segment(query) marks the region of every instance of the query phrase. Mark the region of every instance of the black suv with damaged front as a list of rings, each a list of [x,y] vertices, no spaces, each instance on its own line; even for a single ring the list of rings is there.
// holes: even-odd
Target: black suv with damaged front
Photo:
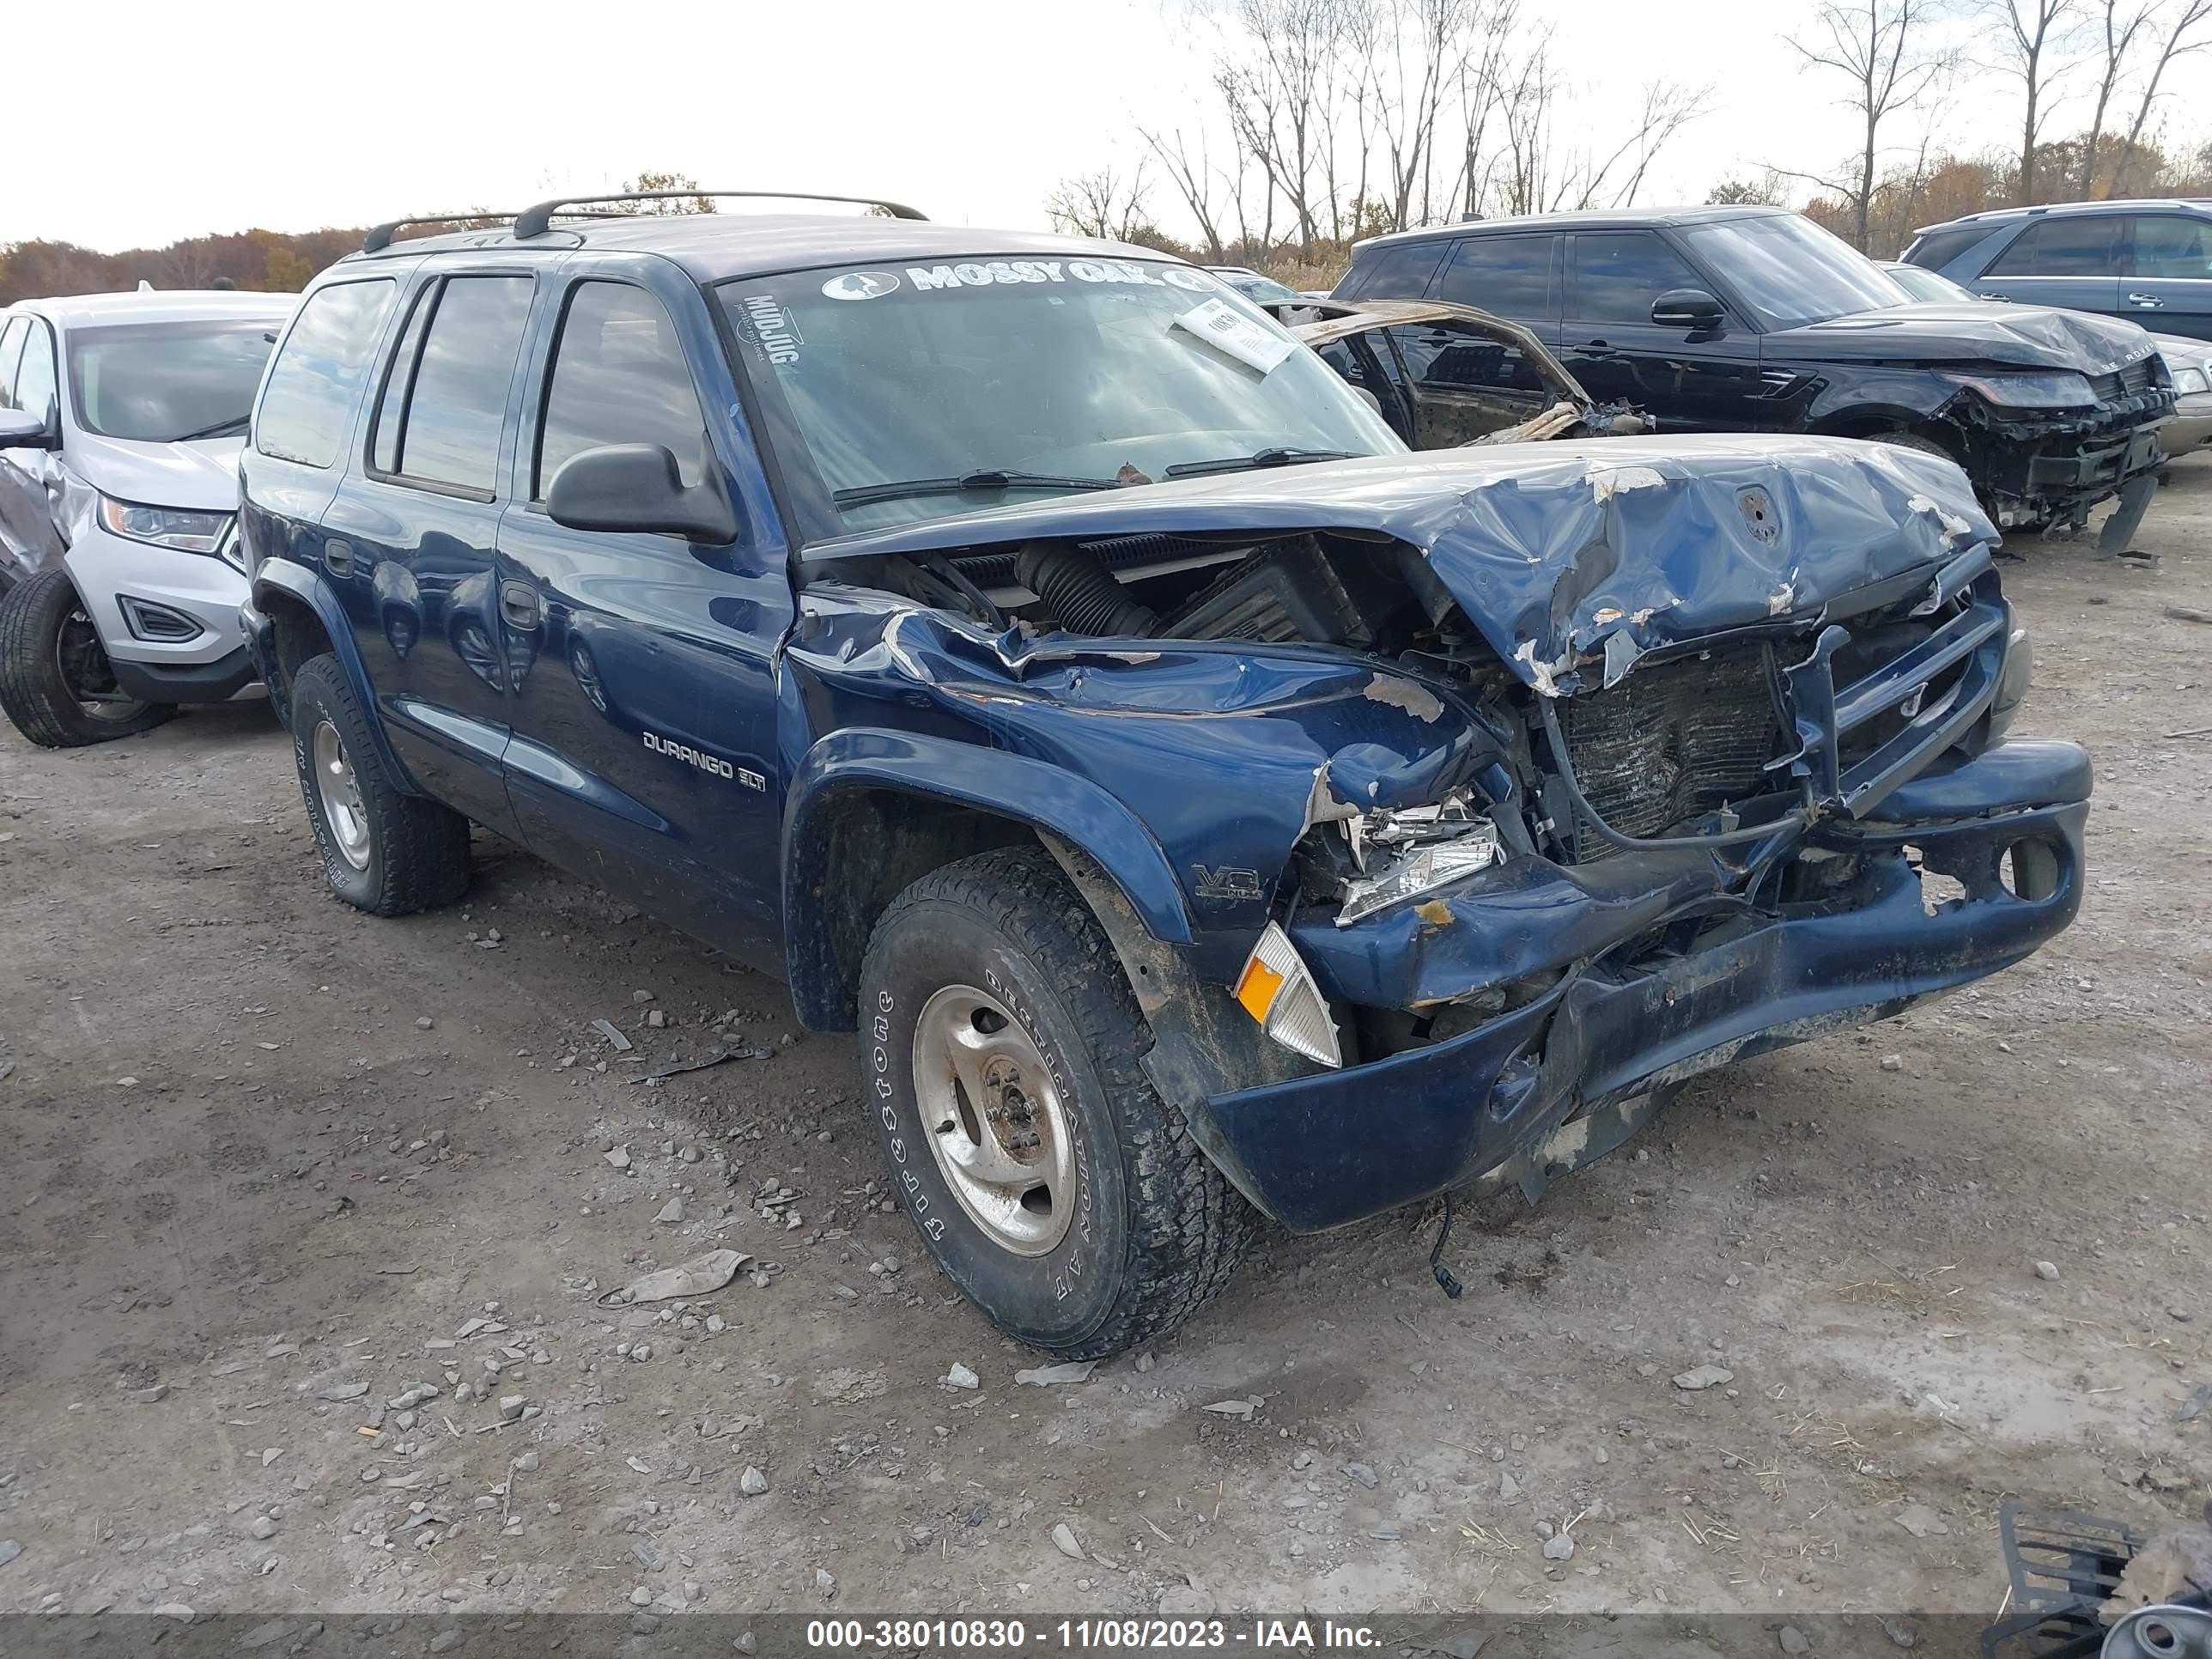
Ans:
[[[1881,268],[1802,216],[1768,207],[1712,207],[1533,216],[1400,233],[1360,243],[1334,297],[1341,302],[1431,298],[1487,308],[1531,326],[1593,397],[1640,407],[1665,431],[1784,432],[1879,438],[1946,456],[1964,467],[1987,511],[2005,528],[2080,527],[2100,502],[2121,501],[2103,530],[2107,550],[2124,546],[2146,508],[2162,459],[2154,428],[2174,412],[2172,384],[2151,337],[2131,322],[2041,307],[1918,302]]]
[[[395,242],[386,231],[311,287],[264,381],[243,473],[251,640],[293,732],[305,804],[334,890],[383,915],[459,896],[473,818],[787,981],[806,1026],[857,1031],[863,1092],[901,1204],[939,1264],[1013,1335],[1065,1356],[1102,1356],[1173,1328],[1227,1280],[1259,1215],[1310,1231],[1473,1184],[1527,1193],[1620,1143],[1689,1077],[1743,1056],[1885,1016],[2016,963],[2064,927],[2078,906],[2090,765],[2071,744],[2005,739],[2030,664],[1990,560],[1996,532],[1951,462],[1893,446],[1810,437],[1632,437],[1410,453],[1370,404],[1274,322],[1205,271],[1128,246],[876,217],[564,218],[555,204],[501,230]]]

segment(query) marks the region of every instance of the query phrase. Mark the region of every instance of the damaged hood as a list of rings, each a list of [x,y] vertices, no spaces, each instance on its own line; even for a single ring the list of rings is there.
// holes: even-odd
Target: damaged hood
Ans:
[[[1382,456],[1217,476],[1057,498],[840,539],[810,549],[807,563],[825,575],[847,558],[1143,534],[1267,537],[1311,531],[1400,540],[1417,549],[1494,650],[1526,683],[1550,694],[1587,653],[1621,665],[1648,649],[1782,617],[1812,614],[1856,589],[1923,568],[1933,571],[1978,543],[1998,540],[1962,472],[1947,459],[1891,445],[1830,438],[1718,434],[1635,437]]]
[[[73,431],[69,441],[68,457],[70,467],[103,494],[132,502],[191,510],[234,512],[239,503],[238,462],[245,441],[242,436],[184,442],[139,441]]]
[[[2051,307],[1974,301],[1911,304],[1848,315],[1766,334],[1763,351],[1768,360],[1905,362],[1913,364],[1995,365],[2044,370],[2073,370],[2089,376],[2110,373],[2149,355],[2156,348],[2148,331],[2131,322]]]

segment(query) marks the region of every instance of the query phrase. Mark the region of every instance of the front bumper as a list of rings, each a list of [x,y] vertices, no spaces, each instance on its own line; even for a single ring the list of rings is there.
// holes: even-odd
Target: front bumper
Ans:
[[[117,537],[94,526],[78,536],[68,550],[64,563],[112,663],[140,663],[155,671],[209,669],[237,655],[246,646],[238,613],[250,590],[245,575],[221,557],[162,548]],[[126,599],[198,625],[198,633],[185,638],[168,637],[174,623],[156,635],[133,627]],[[166,701],[208,699],[169,697]]]
[[[2153,418],[2133,424],[2107,425],[2057,418],[2015,420],[1991,427],[1981,472],[2000,525],[2081,523],[2093,507],[2118,495],[2130,480],[2156,469],[2165,459],[2159,433],[2167,409],[2162,406]]]
[[[2212,393],[2191,395],[2178,401],[2175,416],[2159,428],[2159,440],[2163,453],[2170,459],[2193,453],[2212,442]]]
[[[2090,773],[2087,757],[2072,744],[2014,741],[1900,786],[1857,823],[1813,832],[1820,851],[1860,860],[1846,896],[1729,915],[1681,947],[1663,925],[1714,882],[1684,862],[1668,885],[1607,891],[1590,872],[1535,864],[1504,884],[1474,881],[1446,899],[1450,920],[1423,926],[1431,968],[1456,956],[1461,971],[1573,956],[1563,977],[1539,999],[1452,1038],[1367,1064],[1208,1097],[1200,1135],[1218,1163],[1257,1206],[1294,1232],[1339,1226],[1505,1170],[1534,1195],[1546,1172],[1533,1158],[1565,1125],[1735,1060],[1888,1016],[2017,963],[2062,931],[2079,908]],[[1956,878],[1966,896],[1929,909],[1906,846],[1917,848],[1923,867]]]

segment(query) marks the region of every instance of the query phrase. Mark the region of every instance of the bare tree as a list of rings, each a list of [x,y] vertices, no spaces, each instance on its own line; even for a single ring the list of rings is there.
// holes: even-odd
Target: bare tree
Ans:
[[[1225,258],[1225,246],[1221,234],[1220,193],[1225,185],[1233,191],[1235,182],[1225,179],[1210,161],[1204,131],[1200,131],[1195,158],[1182,129],[1165,134],[1139,129],[1139,135],[1197,223],[1209,259],[1218,264]]]
[[[1838,71],[1850,82],[1850,105],[1863,124],[1856,186],[1843,191],[1853,211],[1854,246],[1868,249],[1870,207],[1875,185],[1880,130],[1886,118],[1920,100],[1943,67],[1944,55],[1928,47],[1923,39],[1929,0],[1823,0],[1814,17],[1818,33],[1811,44],[1792,37],[1789,43],[1809,66]]]
[[[2090,122],[2083,142],[2081,174],[2076,193],[2084,199],[2094,199],[2100,144],[2104,134],[2105,118],[2124,73],[2131,49],[2149,21],[2153,9],[2149,0],[2134,0],[2134,3],[2123,3],[2123,0],[2100,0],[2101,19],[2100,67]]]
[[[1062,181],[1044,204],[1054,228],[1066,234],[1129,242],[1152,229],[1142,161],[1126,179],[1111,167]]]
[[[2212,44],[2212,32],[2198,34],[2212,20],[2212,0],[2181,0],[2148,74],[2130,128],[2121,161],[2121,171],[2140,153],[2138,146],[2166,72],[2174,58],[2201,50]],[[2117,191],[2124,180],[2116,177],[2114,185]]]
[[[1346,44],[1370,0],[1236,0],[1234,15],[1241,36],[1242,52],[1218,62],[1215,83],[1223,96],[1233,134],[1294,216],[1303,248],[1310,252],[1327,222],[1332,229],[1340,228],[1336,195],[1334,126]]]
[[[2041,127],[2050,108],[2051,83],[2070,66],[2060,60],[2082,0],[1984,0],[1985,9],[1999,26],[1999,44],[2005,68],[2020,78],[2023,90],[2022,133],[2017,192],[2021,205],[2034,202],[2035,165]]]
[[[1373,136],[1380,149],[1387,196],[1381,203],[1392,228],[1405,228],[1430,218],[1435,201],[1435,176],[1448,99],[1471,77],[1479,87],[1490,87],[1496,54],[1516,24],[1519,0],[1384,0],[1370,13],[1365,44],[1365,82],[1373,100]]]

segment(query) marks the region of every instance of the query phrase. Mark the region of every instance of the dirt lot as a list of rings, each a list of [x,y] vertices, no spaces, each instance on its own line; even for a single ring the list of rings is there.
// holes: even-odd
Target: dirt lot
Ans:
[[[1156,1356],[1110,1362],[1079,1386],[1018,1385],[1025,1364],[925,1261],[905,1219],[872,1203],[878,1154],[859,1109],[852,1042],[794,1036],[783,993],[502,844],[483,840],[467,907],[398,923],[368,920],[325,896],[283,741],[259,706],[195,714],[140,740],[57,754],[0,738],[0,1532],[1,1609],[819,1608],[826,1571],[837,1607],[935,1613],[1231,1608],[1995,1611],[2002,1589],[1993,1516],[2015,1493],[2155,1523],[2191,1512],[2212,1473],[2212,1414],[2179,1425],[2176,1408],[2211,1375],[2206,1124],[2212,629],[2162,615],[2166,604],[2212,610],[2212,461],[2184,465],[2140,537],[2154,570],[2094,563],[2087,547],[2030,543],[2009,583],[2038,639],[2039,682],[2023,727],[2083,740],[2100,767],[2087,902],[2058,945],[1978,990],[1888,1024],[1748,1063],[1692,1087],[1640,1144],[1548,1194],[1478,1206],[1453,1245],[1466,1298],[1439,1296],[1414,1212],[1319,1239],[1268,1238],[1224,1297]],[[768,1264],[692,1310],[602,1311],[592,1293],[722,1243]],[[639,1087],[629,1073],[699,1051],[726,1012],[769,1056]],[[1572,1523],[1572,1559],[1544,1560],[1537,1525]],[[1734,1382],[1692,1394],[1669,1378],[1711,1363]],[[409,1414],[386,1403],[421,1382],[441,1391]],[[763,1185],[795,1194],[775,1219],[756,1203]],[[592,1024],[604,1017],[636,1046],[617,1055]],[[1065,1522],[1092,1559],[1054,1548]]]

